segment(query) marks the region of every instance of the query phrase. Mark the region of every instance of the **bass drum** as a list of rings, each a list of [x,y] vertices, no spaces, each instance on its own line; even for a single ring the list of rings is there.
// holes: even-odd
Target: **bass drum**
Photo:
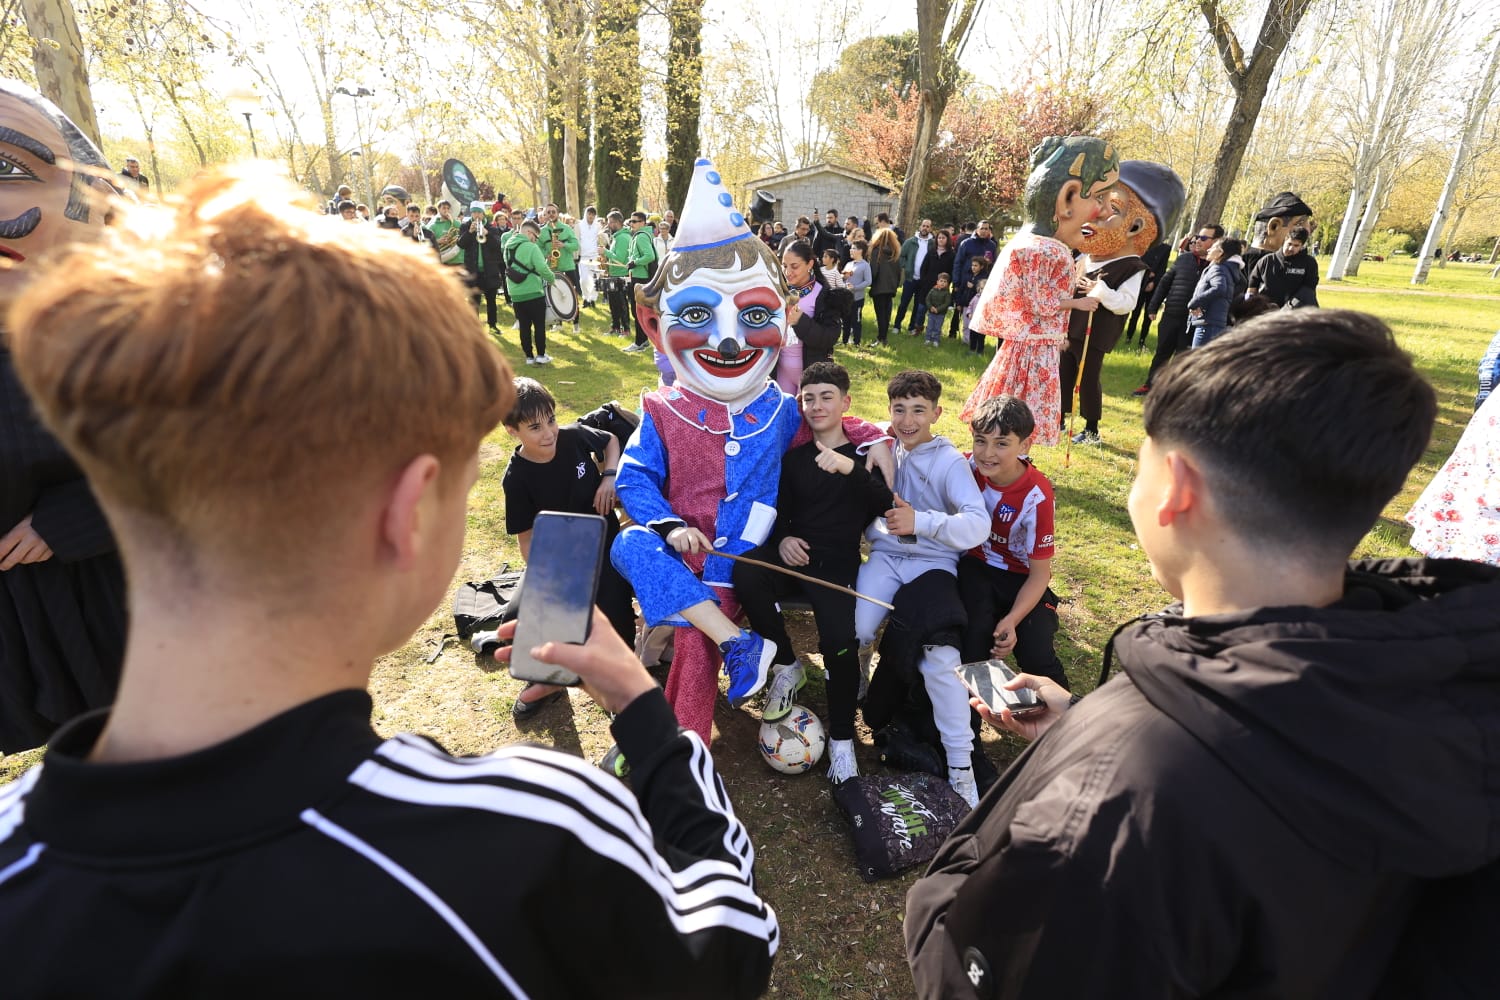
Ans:
[[[558,276],[545,291],[547,322],[552,323],[573,323],[577,321],[579,308],[578,296],[569,279],[564,276]]]

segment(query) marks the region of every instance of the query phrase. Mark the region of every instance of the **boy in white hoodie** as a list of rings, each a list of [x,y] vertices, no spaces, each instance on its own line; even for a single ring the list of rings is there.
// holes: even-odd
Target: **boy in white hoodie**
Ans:
[[[908,370],[895,375],[888,384],[890,431],[896,439],[895,506],[882,518],[875,519],[865,533],[871,544],[870,558],[859,570],[857,590],[888,602],[901,586],[936,568],[955,575],[959,556],[988,539],[989,517],[965,457],[947,438],[934,435],[932,427],[941,415],[939,380],[929,372]],[[972,807],[977,801],[977,789],[970,764],[973,742],[967,693],[953,670],[962,660],[956,646],[925,646],[920,669],[947,757],[950,784]],[[856,631],[862,646],[872,643],[886,613],[880,606],[861,600],[856,607]]]

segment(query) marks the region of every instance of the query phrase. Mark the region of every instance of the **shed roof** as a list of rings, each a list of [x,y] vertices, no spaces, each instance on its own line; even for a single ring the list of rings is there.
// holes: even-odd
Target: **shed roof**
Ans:
[[[893,193],[893,189],[879,181],[876,177],[841,165],[825,162],[821,162],[793,171],[765,176],[748,181],[747,186],[753,189],[791,181],[798,181],[824,173],[832,173],[866,185],[887,194]]]

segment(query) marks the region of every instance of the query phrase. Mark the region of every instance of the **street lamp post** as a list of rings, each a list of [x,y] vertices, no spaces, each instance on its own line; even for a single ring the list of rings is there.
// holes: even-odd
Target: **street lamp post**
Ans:
[[[371,164],[360,121],[357,101],[361,98],[373,97],[376,92],[362,85],[354,84],[352,89],[347,86],[337,86],[333,93],[349,97],[354,110],[356,129],[356,137],[364,152],[361,157],[363,161],[367,190],[365,201],[373,213],[375,202]]]
[[[260,109],[260,98],[257,93],[249,89],[232,91],[225,96],[231,111],[242,115],[245,119],[252,147],[252,155],[258,159],[258,150],[251,116]]]

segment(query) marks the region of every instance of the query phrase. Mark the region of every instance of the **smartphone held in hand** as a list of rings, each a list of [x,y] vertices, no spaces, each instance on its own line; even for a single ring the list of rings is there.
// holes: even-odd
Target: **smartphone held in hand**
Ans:
[[[605,551],[606,521],[598,515],[543,511],[534,520],[529,559],[521,589],[516,631],[509,666],[511,676],[523,681],[572,686],[579,683],[579,676],[558,666],[541,662],[530,656],[530,649],[549,641],[583,644],[588,638]]]
[[[1009,690],[1002,686],[1017,676],[1001,659],[988,660],[961,664],[954,669],[967,690],[975,697],[979,698],[992,712],[998,715],[1002,708],[1008,708],[1014,717],[1023,718],[1046,710],[1046,706],[1032,689]]]

